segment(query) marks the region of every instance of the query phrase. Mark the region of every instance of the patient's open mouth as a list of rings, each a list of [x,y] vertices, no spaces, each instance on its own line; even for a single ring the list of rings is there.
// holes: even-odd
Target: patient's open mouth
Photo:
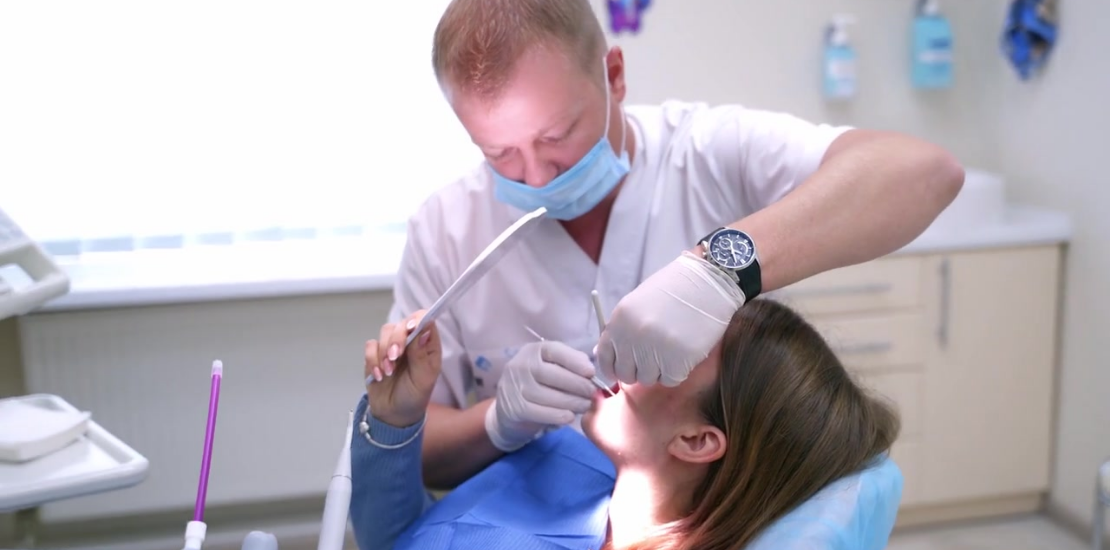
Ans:
[[[599,388],[596,393],[603,398],[607,398],[612,397],[617,394],[620,390],[620,384],[616,384],[611,386],[609,392]]]

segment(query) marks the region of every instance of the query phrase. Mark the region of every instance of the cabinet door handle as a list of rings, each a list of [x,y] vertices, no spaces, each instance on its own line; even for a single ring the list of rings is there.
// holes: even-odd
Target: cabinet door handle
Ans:
[[[949,329],[951,282],[951,272],[949,260],[946,256],[941,262],[939,267],[940,283],[940,293],[939,316],[937,333],[938,343],[942,349],[947,347],[949,338]]]
[[[839,346],[834,348],[837,354],[872,354],[888,352],[893,348],[893,343],[889,341],[881,342],[869,342]]]
[[[803,289],[789,289],[784,294],[791,297],[811,297],[834,296],[856,294],[876,294],[892,291],[893,285],[889,283],[872,283],[867,284],[848,286]]]

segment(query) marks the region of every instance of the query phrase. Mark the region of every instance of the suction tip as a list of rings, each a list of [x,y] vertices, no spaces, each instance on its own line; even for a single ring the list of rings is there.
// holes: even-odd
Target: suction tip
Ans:
[[[212,366],[212,375],[218,375],[222,376],[223,372],[223,364],[221,360],[214,360]]]

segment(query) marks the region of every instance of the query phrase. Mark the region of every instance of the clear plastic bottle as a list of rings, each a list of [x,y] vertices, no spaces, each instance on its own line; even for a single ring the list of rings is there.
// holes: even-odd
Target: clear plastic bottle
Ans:
[[[840,14],[834,16],[828,29],[823,62],[823,92],[826,99],[833,100],[845,100],[854,97],[857,92],[857,55],[848,35],[847,26],[854,23],[854,18],[848,15]]]
[[[953,42],[952,29],[948,20],[940,11],[939,0],[922,0],[913,22],[912,55],[911,65],[912,69],[911,77],[913,86],[918,89],[943,89],[951,87],[953,83]]]

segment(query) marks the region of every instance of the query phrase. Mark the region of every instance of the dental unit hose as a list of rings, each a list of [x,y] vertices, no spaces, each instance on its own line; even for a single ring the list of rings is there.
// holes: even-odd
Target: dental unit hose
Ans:
[[[354,412],[349,411],[344,444],[339,457],[336,469],[331,479],[326,496],[320,535],[317,550],[343,550],[345,541],[347,523],[352,490],[350,451],[352,439]]]

